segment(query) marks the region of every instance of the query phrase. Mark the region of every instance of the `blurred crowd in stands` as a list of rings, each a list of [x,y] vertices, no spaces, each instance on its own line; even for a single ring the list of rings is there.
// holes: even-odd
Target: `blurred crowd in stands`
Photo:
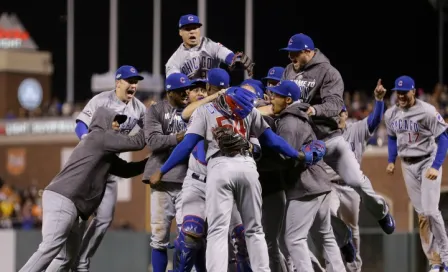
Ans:
[[[38,228],[41,226],[42,218],[42,205],[41,200],[42,190],[40,190],[34,185],[24,189],[20,189],[6,183],[0,178],[0,228],[10,228],[28,230]]]

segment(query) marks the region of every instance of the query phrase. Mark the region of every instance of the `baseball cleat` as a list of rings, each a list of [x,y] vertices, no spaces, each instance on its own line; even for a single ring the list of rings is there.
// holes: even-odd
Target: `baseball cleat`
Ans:
[[[393,217],[388,213],[383,219],[379,220],[378,221],[378,222],[382,229],[386,234],[391,234],[394,232],[395,228],[395,221]]]
[[[356,256],[356,249],[353,244],[351,240],[349,243],[340,248],[340,250],[344,258],[344,259],[347,263],[351,263],[355,260]]]
[[[340,248],[340,250],[344,258],[344,259],[347,263],[351,263],[355,260],[356,256],[356,249],[353,243],[352,236],[352,230],[349,228],[348,227],[349,232],[349,236],[347,244],[346,244]]]

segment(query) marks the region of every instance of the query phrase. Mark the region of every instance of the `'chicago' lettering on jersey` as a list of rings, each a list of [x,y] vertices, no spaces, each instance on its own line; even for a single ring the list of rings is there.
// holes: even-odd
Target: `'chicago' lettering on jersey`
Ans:
[[[196,56],[186,60],[184,63],[181,68],[181,72],[185,74],[190,78],[194,75],[199,71],[201,70],[204,74],[199,76],[204,77],[206,77],[206,71],[210,70],[212,67],[213,59],[208,56],[203,55],[201,56]]]
[[[404,119],[396,119],[390,123],[390,126],[394,132],[403,132],[408,131],[415,132],[419,132],[419,123],[412,120]]]

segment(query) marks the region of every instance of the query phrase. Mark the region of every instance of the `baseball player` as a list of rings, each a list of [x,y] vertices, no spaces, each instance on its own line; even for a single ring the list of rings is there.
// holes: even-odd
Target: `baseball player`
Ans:
[[[75,132],[80,140],[87,135],[89,126],[93,115],[99,107],[106,107],[111,109],[120,114],[126,115],[128,119],[120,125],[120,133],[127,135],[135,128],[139,127],[143,127],[143,122],[145,107],[143,103],[135,97],[138,86],[138,82],[143,79],[134,66],[124,65],[119,68],[115,74],[115,90],[102,92],[94,96],[87,104],[77,118]],[[100,244],[107,230],[112,223],[117,197],[117,185],[116,181],[120,178],[110,175],[107,179],[107,183],[106,190],[100,205],[84,234],[80,248],[78,260],[73,264],[77,266],[77,271],[89,271],[90,261]],[[66,268],[70,260],[62,250],[52,263],[48,269],[50,271]],[[81,229],[86,228],[81,225]],[[81,224],[85,225],[86,221]]]
[[[190,156],[188,164],[188,169],[182,187],[182,207],[183,221],[180,233],[175,242],[177,253],[177,257],[178,263],[176,271],[190,271],[195,263],[196,271],[205,271],[205,255],[201,257],[202,251],[205,247],[204,240],[206,227],[205,218],[205,186],[207,175],[207,162],[205,158],[206,150],[203,139],[196,146]],[[250,267],[248,261],[248,256],[244,236],[244,228],[235,204],[232,213],[230,227],[234,250],[230,250],[231,258],[235,257],[236,271],[249,271]],[[230,77],[226,71],[220,68],[212,68],[209,72],[206,82],[211,96],[218,97],[213,92],[222,89],[229,88]],[[186,108],[182,114],[184,121],[188,122],[192,106],[196,108],[203,104],[207,103],[208,98],[203,96],[198,100],[199,96],[189,95],[190,105]],[[194,92],[198,87],[193,87],[188,93]],[[204,83],[199,80],[194,83],[201,85]],[[233,268],[233,263],[230,268]]]
[[[354,244],[356,251],[356,257],[354,261],[346,263],[347,270],[351,272],[360,272],[362,264],[360,253],[360,240],[358,220],[359,220],[359,208],[361,200],[359,194],[352,188],[346,185],[339,175],[336,174],[332,168],[326,165],[326,171],[330,174],[332,183],[331,213],[339,217],[351,228],[353,237]],[[383,99],[386,91],[381,82],[380,78],[374,91],[375,103],[373,111],[367,117],[360,121],[354,123],[346,124],[348,116],[346,108],[344,106],[340,115],[339,126],[343,132],[342,136],[350,145],[359,164],[361,164],[362,156],[365,150],[367,142],[371,137],[381,122],[384,110],[384,104]],[[347,250],[352,250],[343,248],[342,251]],[[365,180],[369,178],[364,176]]]
[[[157,184],[167,171],[185,159],[199,141],[203,138],[208,146],[206,155],[207,165],[206,204],[206,215],[209,226],[207,237],[207,248],[206,253],[207,271],[226,271],[228,259],[227,234],[234,199],[242,217],[244,225],[246,229],[245,234],[251,265],[254,271],[269,271],[268,254],[261,222],[261,193],[254,159],[249,154],[249,145],[246,139],[251,135],[257,138],[268,147],[273,149],[294,160],[301,160],[306,157],[302,152],[292,149],[286,142],[271,131],[258,112],[253,107],[255,95],[239,87],[230,87],[225,94],[219,96],[214,102],[203,105],[196,110],[191,118],[185,139],[176,149],[160,170],[151,177],[151,182]],[[311,152],[307,158],[312,159]]]
[[[167,99],[160,102],[149,107],[145,114],[145,123],[144,127],[146,142],[148,147],[152,153],[146,166],[143,178],[143,182],[149,184],[149,177],[156,172],[169,156],[174,147],[183,140],[186,129],[186,123],[182,120],[181,115],[182,111],[188,103],[188,97],[186,91],[192,87],[191,82],[185,74],[179,73],[174,73],[166,78],[165,86],[167,93]],[[186,175],[187,167],[187,163],[181,163],[174,168],[165,175],[160,186],[151,188],[151,222],[152,234],[151,238],[152,256],[152,266],[154,272],[165,272],[168,264],[167,247],[169,244],[170,229],[173,218],[179,225],[182,220],[180,194],[183,181]]]
[[[222,62],[228,65],[231,71],[239,66],[243,68],[252,76],[254,63],[248,56],[241,52],[234,53],[230,50],[219,43],[217,43],[206,37],[201,37],[200,28],[202,25],[198,17],[192,14],[182,15],[179,21],[179,33],[183,42],[167,62],[165,66],[166,77],[173,73],[185,73],[190,79],[207,78],[207,74],[208,70],[219,67]]]
[[[110,109],[102,107],[96,110],[89,127],[89,132],[80,143],[76,146],[64,167],[45,189],[42,198],[43,204],[42,241],[37,250],[19,272],[34,272],[49,271],[47,267],[65,245],[64,250],[72,262],[78,252],[76,245],[79,233],[78,216],[83,220],[88,219],[100,205],[107,186],[107,178],[110,173],[121,177],[128,178],[141,174],[148,159],[135,163],[128,163],[116,156],[117,153],[141,150],[145,145],[143,132],[131,137],[118,133],[120,125],[128,121],[128,116],[119,114]],[[68,271],[70,266],[63,269]]]
[[[281,49],[288,51],[291,62],[285,69],[282,79],[294,81],[300,87],[302,92],[301,97],[304,103],[309,104],[307,113],[315,124],[314,128],[317,138],[325,140],[327,151],[324,160],[347,184],[355,189],[362,197],[363,203],[370,212],[374,216],[385,233],[390,235],[395,229],[395,221],[389,213],[389,209],[385,199],[375,192],[369,180],[365,179],[358,162],[349,144],[344,139],[338,126],[338,116],[343,106],[343,97],[344,85],[341,76],[319,49],[315,48],[312,39],[307,35],[300,33],[291,37],[286,48]]]
[[[341,256],[331,225],[330,208],[330,195],[331,189],[329,177],[325,171],[323,161],[313,165],[300,165],[284,171],[286,186],[286,192],[287,204],[285,222],[285,242],[297,271],[313,271],[307,240],[308,233],[312,232],[312,237],[317,240],[315,244],[323,252],[328,262],[327,268],[331,271],[346,271]],[[273,94],[271,101],[274,114],[279,115],[276,125],[278,134],[299,150],[303,145],[316,139],[306,112],[307,106],[299,102],[300,96],[300,88],[292,81],[283,81],[277,86],[268,88]],[[325,152],[320,154],[323,158]]]
[[[447,154],[448,142],[447,125],[442,117],[433,106],[416,98],[414,80],[408,76],[402,76],[396,79],[394,89],[397,94],[397,103],[385,112],[385,121],[388,133],[388,150],[389,156],[386,171],[390,174],[394,173],[396,157],[401,157],[403,175],[408,194],[416,212],[429,220],[430,229],[440,252],[440,256],[443,265],[433,264],[430,271],[436,271],[443,267],[443,271],[448,271],[448,240],[442,216],[439,207],[440,191],[442,171],[441,167]],[[426,243],[422,243],[423,248]]]
[[[267,87],[270,87],[278,85],[281,80],[284,70],[284,68],[282,67],[277,66],[270,68],[268,72],[266,77],[262,78],[262,80],[263,84]]]

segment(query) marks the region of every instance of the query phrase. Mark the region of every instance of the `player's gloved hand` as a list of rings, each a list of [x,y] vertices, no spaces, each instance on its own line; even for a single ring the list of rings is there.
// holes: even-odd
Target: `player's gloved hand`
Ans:
[[[304,162],[306,166],[310,166],[315,164],[321,160],[322,160],[326,152],[326,147],[325,142],[324,142],[320,140],[315,140],[303,146],[302,147],[300,151],[303,155]]]
[[[236,68],[242,68],[247,71],[247,72],[250,78],[251,77],[253,76],[253,69],[255,64],[245,53],[241,52],[236,52],[238,53],[235,53],[231,63],[229,66],[229,70],[232,71]]]
[[[150,176],[149,181],[149,186],[150,184],[151,188],[155,188],[159,186],[157,185],[160,185],[162,177],[163,176],[159,168],[157,171]]]
[[[437,169],[430,167],[432,168],[429,168],[425,174],[425,177],[431,180],[436,180],[439,174],[439,171]]]
[[[217,127],[212,130],[213,135],[218,144],[220,151],[224,156],[233,157],[239,154],[244,155],[250,152],[250,145],[247,139],[246,139],[240,134],[234,131],[233,127]]]
[[[382,84],[381,79],[379,79],[377,83],[377,85],[374,91],[374,95],[376,100],[378,101],[382,101],[386,93],[386,89],[384,88]]]
[[[393,163],[389,163],[386,168],[386,171],[389,175],[393,175],[395,167],[395,164]]]

